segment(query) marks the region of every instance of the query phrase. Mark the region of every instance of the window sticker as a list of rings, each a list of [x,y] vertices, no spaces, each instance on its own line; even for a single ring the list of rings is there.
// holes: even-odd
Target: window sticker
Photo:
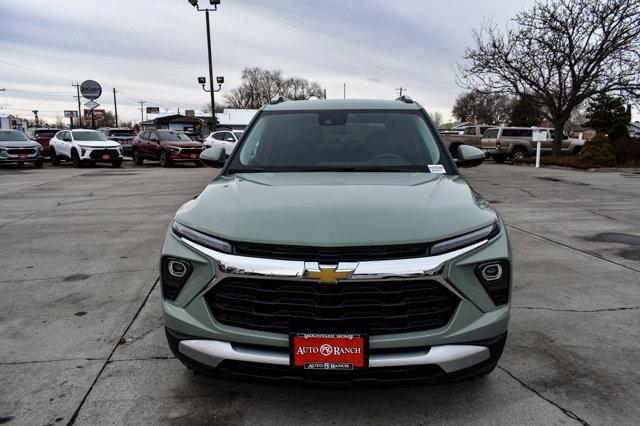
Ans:
[[[446,173],[445,169],[443,165],[435,164],[437,165],[428,165],[428,168],[431,173],[445,174]]]

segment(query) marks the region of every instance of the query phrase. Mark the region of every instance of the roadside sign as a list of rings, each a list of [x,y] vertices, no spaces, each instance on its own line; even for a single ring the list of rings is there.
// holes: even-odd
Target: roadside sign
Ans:
[[[185,110],[185,116],[190,117],[195,117],[195,110]]]
[[[78,111],[72,110],[74,111],[69,110],[65,110],[64,113],[64,117],[67,118],[77,118],[78,116]]]
[[[540,141],[541,142],[545,142],[547,139],[547,130],[545,129],[541,129],[534,127],[533,126],[532,131],[533,141],[536,142]]]
[[[99,83],[93,80],[86,80],[81,84],[80,91],[82,96],[90,100],[94,100],[100,97],[102,93],[102,89]]]
[[[92,100],[91,100],[83,104],[88,108],[93,109],[99,106],[100,104]]]
[[[160,108],[158,107],[146,107],[146,113],[149,114],[159,114],[160,112]]]
[[[98,120],[104,119],[105,115],[105,110],[103,109],[95,109],[91,108],[93,109],[85,109],[83,110],[83,114],[85,119],[90,119],[92,111],[94,112],[94,117],[97,121]]]

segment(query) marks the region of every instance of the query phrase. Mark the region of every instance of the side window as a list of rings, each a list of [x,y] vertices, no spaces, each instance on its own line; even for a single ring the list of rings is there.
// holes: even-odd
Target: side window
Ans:
[[[521,129],[520,131],[520,135],[523,137],[528,138],[532,138],[532,130],[530,129]]]
[[[139,133],[139,138],[145,140],[149,139],[148,138],[148,133],[150,133],[146,131]]]
[[[483,134],[482,138],[497,138],[498,132],[499,129],[489,129]]]
[[[161,140],[159,135],[158,132],[150,132],[150,139],[157,141]]]
[[[227,132],[216,132],[215,134],[214,132],[213,138],[217,140],[221,140],[221,141],[225,140],[224,134]]]
[[[514,137],[518,136],[518,131],[517,129],[513,129],[505,128],[502,132],[502,137]]]
[[[488,127],[480,127],[480,130],[479,128],[480,135],[483,135],[488,129]]]
[[[465,130],[464,134],[467,135],[475,135],[475,127],[469,127]]]

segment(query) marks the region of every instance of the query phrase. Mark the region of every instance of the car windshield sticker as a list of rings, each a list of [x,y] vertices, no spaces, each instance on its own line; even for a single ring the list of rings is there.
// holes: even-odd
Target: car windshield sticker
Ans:
[[[428,168],[431,173],[438,173],[442,174],[446,173],[446,172],[443,165],[442,165],[436,164],[438,165],[428,165]]]

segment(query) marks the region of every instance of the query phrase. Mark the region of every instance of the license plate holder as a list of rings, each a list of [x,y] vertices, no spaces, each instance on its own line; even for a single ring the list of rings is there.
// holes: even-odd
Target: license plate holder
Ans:
[[[103,154],[101,158],[106,161],[111,159],[111,156],[108,154]]]
[[[19,154],[18,157],[20,159],[28,159],[28,155],[26,154]]]
[[[337,371],[364,369],[368,367],[368,336],[364,334],[309,333],[290,333],[290,365],[295,369],[314,370]]]
[[[198,157],[198,155],[196,154],[190,154],[190,158],[193,159],[197,159]]]

